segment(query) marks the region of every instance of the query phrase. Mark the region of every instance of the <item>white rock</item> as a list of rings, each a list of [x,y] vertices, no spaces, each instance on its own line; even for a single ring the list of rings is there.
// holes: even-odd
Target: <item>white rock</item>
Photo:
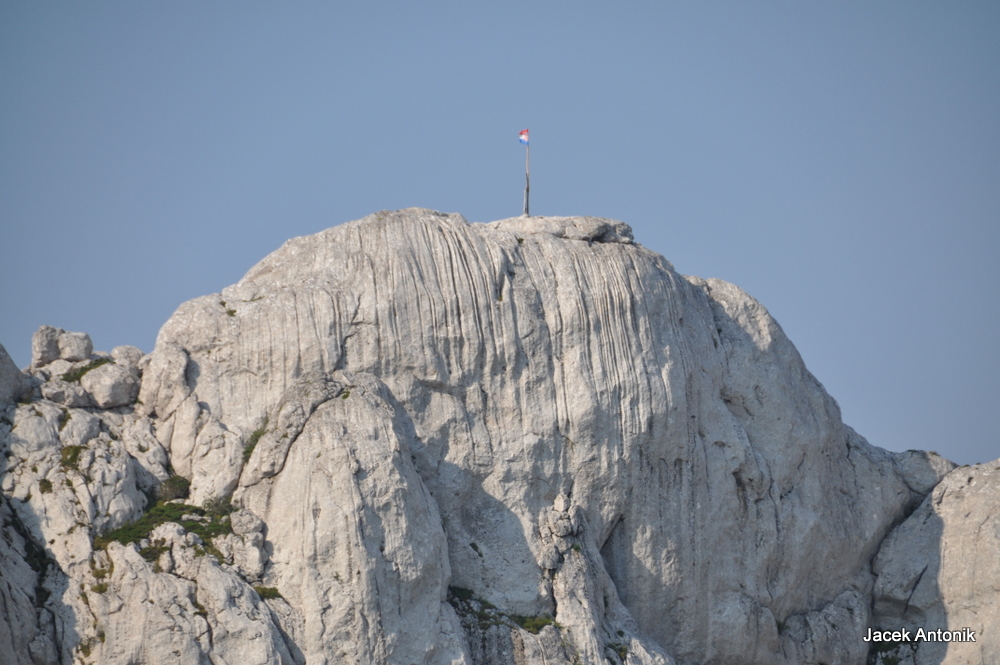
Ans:
[[[261,533],[264,529],[264,522],[252,512],[246,509],[239,509],[231,514],[231,524],[234,533],[238,535],[249,535],[255,533]]]
[[[89,371],[80,378],[80,384],[91,396],[96,406],[103,409],[107,409],[129,405],[135,401],[138,395],[140,384],[137,370],[119,365],[113,362],[104,364]]]
[[[289,400],[288,391],[305,380],[330,377],[339,367],[384,378],[387,400],[413,434],[399,434],[442,514],[453,585],[469,588],[510,614],[538,615],[554,605],[554,587],[547,579],[552,546],[566,557],[578,537],[590,571],[603,570],[641,634],[651,636],[647,653],[668,652],[683,662],[792,663],[782,655],[776,622],[868,594],[861,577],[884,534],[916,502],[925,483],[843,425],[836,404],[808,372],[794,348],[762,306],[737,288],[718,280],[683,279],[663,258],[633,244],[626,224],[590,218],[523,218],[470,226],[460,216],[409,210],[378,215],[287,243],[255,267],[234,288],[184,304],[162,329],[143,381],[141,400],[159,417],[156,435],[171,452],[174,469],[191,478],[204,447],[202,429],[213,418],[231,432],[251,433],[269,415],[270,421],[242,475],[238,497],[267,523],[275,580],[310,579],[285,596],[306,622],[306,654],[325,648],[309,617],[328,614],[324,626],[345,625],[355,604],[308,600],[346,576],[338,566],[319,568],[282,523],[296,524],[296,533],[324,533],[301,506],[328,505],[302,492],[329,492],[312,486],[329,448],[349,445],[331,440],[304,457],[318,433],[303,439],[313,420],[354,399],[357,388],[345,383],[347,397]],[[803,636],[796,653],[841,654],[836,644],[861,640],[863,624],[848,622]],[[603,659],[603,636],[612,622],[597,601],[587,630],[580,618],[570,640],[579,652]],[[340,484],[371,471],[361,461],[340,453]],[[586,520],[567,515],[550,520],[547,514],[561,493]],[[356,523],[347,505],[366,505],[377,485],[343,504],[344,524]],[[402,502],[396,528],[404,530],[418,517]],[[747,640],[770,621],[762,647]],[[357,566],[363,577],[378,569],[376,562]],[[934,462],[915,460],[933,477]],[[335,425],[351,433],[361,421]],[[425,619],[415,633],[434,633]],[[226,456],[215,464],[230,473]],[[385,624],[377,635],[395,635]]]
[[[546,217],[521,217],[498,221],[486,225],[491,228],[519,235],[523,235],[544,233],[559,238],[606,243],[632,244],[633,240],[632,229],[626,224],[620,221],[590,217]]]
[[[32,341],[32,367],[40,367],[60,358],[59,339],[61,334],[65,332],[61,329],[43,325],[33,334]]]
[[[27,551],[33,547],[38,552],[38,543],[28,543],[23,536],[24,529],[6,496],[0,495],[0,578],[0,607],[4,608],[0,625],[0,650],[6,663],[13,665],[33,665],[59,662],[55,632],[50,622],[40,621],[39,617],[47,613],[36,608],[39,574],[42,570],[33,570],[32,566],[39,567],[38,556],[28,556]]]
[[[199,430],[191,457],[191,473],[190,502],[196,505],[203,505],[206,500],[230,495],[235,488],[239,479],[243,461],[243,446],[242,439],[212,417]]]
[[[873,564],[873,571],[877,575],[874,593],[874,628],[884,630],[911,629],[960,631],[965,628],[975,631],[976,642],[920,641],[913,655],[907,647],[884,655],[911,657],[916,664],[939,663],[943,665],[1000,662],[1000,605],[996,602],[1000,594],[1000,498],[1000,459],[990,463],[957,468],[950,472],[910,517],[892,532],[883,544]]]
[[[45,399],[70,407],[89,407],[94,405],[92,397],[83,387],[80,383],[63,381],[55,378],[42,384],[41,393]]]
[[[0,345],[0,410],[6,404],[22,398],[30,391],[29,379],[18,369],[1,343]]]
[[[168,418],[187,397],[191,391],[187,385],[185,373],[188,361],[188,355],[181,347],[168,343],[156,346],[160,353],[150,357],[148,364],[143,371],[143,379],[139,399],[144,403],[140,411],[144,415],[154,414],[163,419]]]
[[[126,345],[121,345],[113,348],[110,355],[117,364],[124,367],[137,368],[144,355],[140,349],[134,346]]]
[[[120,429],[121,440],[127,452],[135,459],[145,472],[139,474],[137,481],[140,487],[144,490],[152,489],[169,477],[169,460],[166,452],[152,432],[151,425],[148,419],[140,417],[132,417],[127,420]]]
[[[866,660],[862,638],[871,621],[871,561],[886,536],[952,466],[932,453],[891,454],[873,447],[840,420],[840,413],[765,308],[732,284],[679,276],[665,259],[633,243],[627,224],[594,218],[520,218],[472,226],[459,216],[413,209],[371,217],[286,243],[233,286],[183,304],[162,328],[153,353],[138,360],[141,406],[94,413],[103,422],[96,437],[70,429],[78,414],[45,400],[17,407],[3,492],[27,502],[26,528],[48,544],[64,572],[45,583],[64,594],[50,604],[64,655],[87,643],[96,662],[292,662],[526,665],[621,662],[632,665],[859,663]],[[110,588],[85,602],[79,588],[92,586],[88,530],[108,529],[139,513],[147,491],[171,469],[192,480],[190,502],[201,503],[234,490],[233,533],[213,540],[227,564],[216,565],[196,536],[175,525],[161,525],[147,544],[170,543],[153,564],[129,546],[109,545]],[[929,546],[909,519],[892,533],[903,545],[882,547],[875,621],[889,620]],[[952,617],[971,607],[997,627],[986,600],[955,580],[913,602],[929,615],[943,606]],[[558,622],[533,634],[514,626],[512,617],[550,614]],[[83,442],[76,473],[64,469],[60,439]],[[983,534],[955,537],[967,551],[996,551]],[[246,580],[277,589],[283,597],[261,602]],[[958,556],[943,548],[940,580],[957,570]],[[475,600],[450,606],[448,587],[470,589]],[[48,358],[47,333],[39,334],[37,359]],[[961,505],[944,523],[962,524]],[[1000,577],[986,562],[980,567],[991,581]],[[244,445],[257,441],[245,465]]]
[[[80,409],[70,409],[63,412],[59,420],[59,437],[63,446],[83,446],[99,435],[101,431],[101,421],[99,417],[87,411]]]
[[[93,351],[93,345],[89,335],[81,332],[67,332],[63,331],[58,336],[58,341],[59,357],[72,362],[85,360],[89,359]]]
[[[59,422],[63,414],[63,410],[55,405],[45,401],[37,401],[30,404],[18,405],[15,414],[13,428],[8,436],[8,444],[11,450],[16,456],[24,458],[33,452],[60,447],[59,430]]]
[[[449,574],[444,537],[436,507],[412,466],[406,442],[399,433],[403,427],[385,398],[384,388],[374,377],[337,375],[338,382],[354,386],[348,398],[334,397],[316,406],[291,444],[280,473],[238,490],[234,498],[267,523],[267,541],[273,549],[267,578],[304,618],[303,637],[298,644],[308,662],[375,663],[462,663],[463,655],[437,638],[442,631],[460,631],[452,615],[442,613],[442,597]],[[301,384],[299,399],[285,402],[309,403],[310,387]],[[399,598],[402,602],[386,604],[385,598]],[[368,633],[366,640],[357,640],[356,635]]]

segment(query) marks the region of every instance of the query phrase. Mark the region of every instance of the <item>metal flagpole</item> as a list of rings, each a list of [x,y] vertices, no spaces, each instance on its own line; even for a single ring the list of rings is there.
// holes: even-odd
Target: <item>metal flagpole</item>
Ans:
[[[529,209],[530,179],[530,144],[526,144],[526,183],[524,197],[524,216],[530,216]]]
[[[529,132],[526,128],[519,133],[519,138],[520,142],[524,143],[526,147],[526,183],[524,195],[524,199],[523,216],[530,216],[529,211],[530,177],[530,153]]]

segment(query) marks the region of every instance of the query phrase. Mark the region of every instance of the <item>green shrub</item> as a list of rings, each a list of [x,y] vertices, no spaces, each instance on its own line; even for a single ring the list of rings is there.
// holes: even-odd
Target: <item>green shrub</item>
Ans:
[[[52,484],[50,480],[45,478],[39,480],[39,491],[43,494],[52,492]]]
[[[161,484],[157,492],[157,498],[163,501],[167,501],[179,499],[185,499],[189,496],[190,482],[188,479],[178,475],[172,475]]]
[[[91,586],[91,590],[96,593],[101,594],[105,593],[108,589],[108,585],[102,582]]]
[[[82,377],[83,376],[90,371],[105,364],[112,362],[111,358],[105,357],[95,359],[83,366],[71,370],[61,375],[62,380],[66,382],[79,382]]]
[[[522,628],[533,634],[538,634],[543,627],[555,624],[554,620],[550,615],[532,616],[510,615],[510,618]]]
[[[104,536],[95,538],[94,545],[95,549],[103,549],[112,541],[118,542],[124,545],[137,542],[147,538],[158,525],[168,522],[178,523],[186,530],[197,535],[206,543],[210,543],[212,538],[233,532],[228,517],[210,519],[209,521],[183,520],[183,516],[189,514],[204,516],[206,511],[200,508],[183,504],[158,504],[136,521],[122,526]],[[166,547],[161,541],[141,550],[147,560],[154,561]]]
[[[64,468],[69,469],[78,470],[79,456],[85,448],[82,446],[70,445],[62,448],[61,453],[61,464]]]
[[[268,423],[268,418],[265,417],[263,425],[259,428],[252,432],[247,442],[244,447],[243,454],[244,464],[249,460],[255,447],[259,441],[261,437],[265,434]]]
[[[228,515],[234,511],[236,507],[232,506],[230,497],[226,496],[216,497],[205,502],[204,509],[208,516],[218,519]]]
[[[277,588],[272,587],[254,586],[254,589],[261,599],[273,599],[282,597]]]

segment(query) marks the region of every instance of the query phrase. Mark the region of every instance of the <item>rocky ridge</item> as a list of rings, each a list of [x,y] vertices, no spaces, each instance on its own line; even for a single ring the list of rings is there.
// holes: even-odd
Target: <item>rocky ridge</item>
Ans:
[[[15,663],[547,663],[677,664],[740,663],[990,662],[998,657],[995,553],[1000,530],[989,525],[999,503],[995,465],[961,469],[929,452],[890,453],[872,446],[841,422],[839,410],[763,307],[732,284],[680,276],[665,259],[635,244],[627,224],[596,218],[521,218],[471,225],[459,216],[414,209],[376,215],[285,243],[233,286],[183,304],[163,327],[151,355],[129,346],[95,354],[88,336],[43,326],[34,336],[32,365],[21,373],[0,346],[0,512],[3,536],[0,540],[0,653],[15,654]],[[979,630],[977,644],[870,647],[861,639],[868,629],[916,624]]]

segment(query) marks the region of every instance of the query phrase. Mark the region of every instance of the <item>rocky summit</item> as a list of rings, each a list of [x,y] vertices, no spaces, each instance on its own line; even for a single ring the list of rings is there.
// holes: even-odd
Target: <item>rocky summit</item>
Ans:
[[[524,217],[473,225],[458,215],[412,209],[381,213],[288,242],[223,291],[183,303],[162,328],[151,354],[129,346],[96,353],[88,335],[44,326],[33,337],[31,366],[21,371],[0,346],[0,660],[11,665],[86,664],[729,665],[999,663],[1000,659],[1000,462],[960,468],[931,452],[885,452],[842,423],[839,410],[763,306],[731,283],[679,275],[666,259],[636,244],[626,223],[589,217]]]

